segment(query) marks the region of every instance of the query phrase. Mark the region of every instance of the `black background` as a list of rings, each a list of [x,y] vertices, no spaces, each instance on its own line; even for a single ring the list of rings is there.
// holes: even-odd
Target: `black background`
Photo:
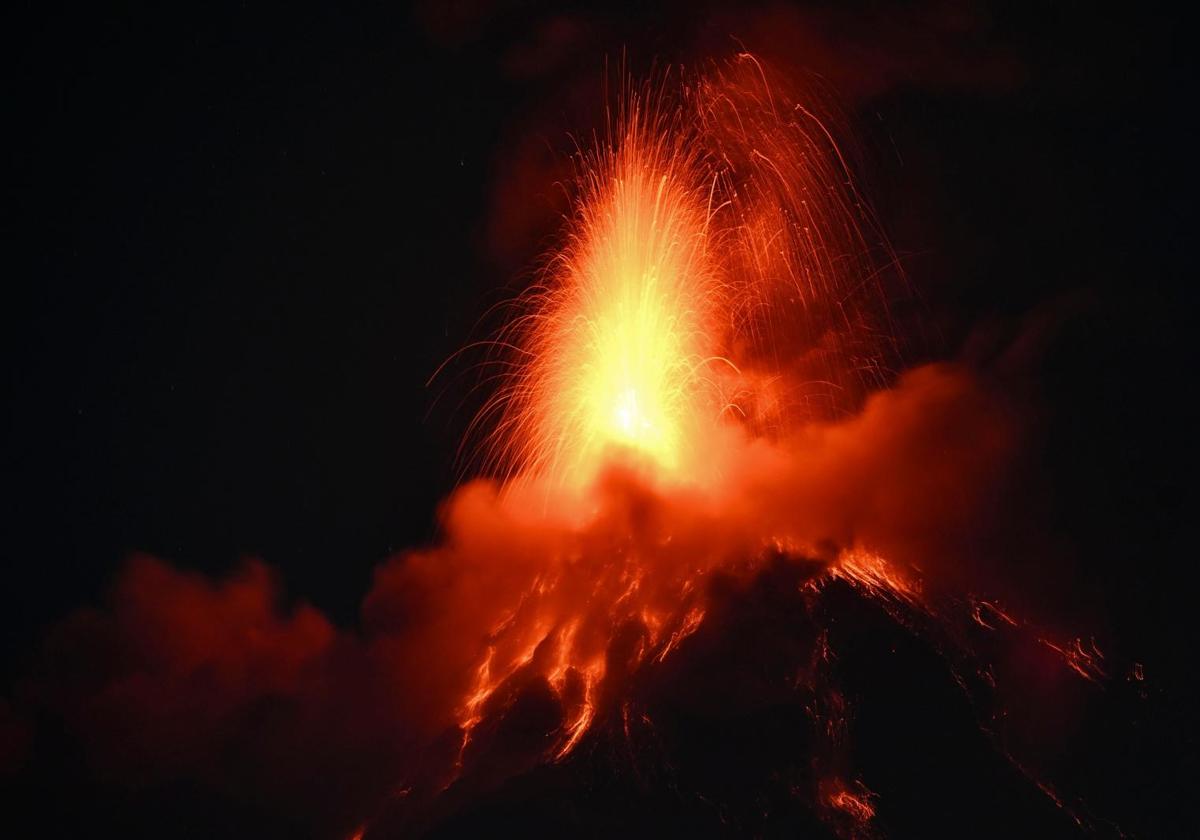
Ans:
[[[251,554],[281,569],[288,591],[350,626],[375,564],[392,552],[436,537],[434,510],[456,479],[455,450],[468,417],[434,404],[440,388],[425,385],[438,364],[471,338],[474,321],[515,283],[554,227],[497,249],[493,217],[526,200],[553,222],[550,198],[498,198],[515,135],[532,127],[554,147],[579,126],[579,104],[562,105],[567,84],[582,79],[599,103],[604,62],[626,48],[633,62],[695,60],[698,49],[730,48],[740,11],[708,4],[669,4],[633,13],[512,2],[495,9],[454,3],[317,12],[293,9],[31,7],[5,25],[6,180],[4,317],[3,556],[4,675],[24,674],[47,627],[72,610],[97,601],[130,551],[147,551],[183,566],[220,574]],[[956,6],[868,3],[801,6],[836,22],[819,36],[844,60],[838,79],[853,79],[865,43],[903,69],[908,56],[952,49],[956,65],[864,85],[847,105],[869,149],[879,210],[928,308],[934,355],[952,356],[981,325],[1007,324],[1066,299],[1075,313],[1057,332],[1038,374],[1053,522],[1086,560],[1087,598],[1100,600],[1107,632],[1170,692],[1182,689],[1191,658],[1192,411],[1192,88],[1180,21],[1140,6],[1106,14],[1087,3],[963,5],[982,26],[923,29],[920,21],[954,18]],[[974,84],[955,76],[999,51],[1016,67],[1008,84]],[[540,54],[538,38],[568,21],[568,46]]]

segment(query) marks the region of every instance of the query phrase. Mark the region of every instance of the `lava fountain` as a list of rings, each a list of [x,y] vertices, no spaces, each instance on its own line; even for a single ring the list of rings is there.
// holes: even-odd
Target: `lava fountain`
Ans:
[[[726,471],[724,431],[735,425],[756,435],[777,433],[804,421],[830,419],[851,412],[869,389],[885,383],[894,354],[880,260],[895,269],[895,260],[854,185],[856,179],[830,129],[809,107],[803,106],[749,54],[709,72],[624,90],[603,141],[577,153],[574,204],[560,247],[549,255],[538,282],[515,302],[513,315],[491,346],[500,350],[501,384],[471,426],[487,434],[486,466],[509,482],[537,477],[553,485],[583,487],[613,458],[641,463],[654,476],[687,483],[713,483]]]
[[[495,457],[524,475],[547,475],[557,484],[587,482],[615,449],[630,452],[657,471],[694,476],[700,469],[700,444],[722,408],[715,377],[723,289],[714,250],[712,197],[698,152],[678,128],[679,116],[666,116],[645,100],[635,98],[626,105],[610,142],[584,157],[577,204],[564,247],[551,256],[545,282],[529,292],[523,302],[529,313],[510,324],[507,345],[520,347],[515,372],[492,404],[503,417],[494,433]]]

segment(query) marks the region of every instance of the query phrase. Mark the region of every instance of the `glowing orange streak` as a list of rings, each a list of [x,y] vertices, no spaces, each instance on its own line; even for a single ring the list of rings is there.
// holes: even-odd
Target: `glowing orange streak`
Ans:
[[[853,817],[857,822],[866,823],[875,817],[875,808],[868,797],[854,794],[847,790],[840,790],[829,797],[829,803]]]
[[[579,711],[574,720],[566,729],[567,736],[555,754],[556,761],[567,757],[588,729],[595,715],[594,689],[604,675],[604,665],[603,660],[596,660],[589,664],[582,672],[584,684],[584,695]]]
[[[683,640],[695,632],[703,620],[705,613],[703,609],[694,607],[685,615],[681,624],[673,633],[656,656],[655,661],[662,662],[671,651]]]
[[[919,587],[905,579],[880,555],[859,548],[842,553],[830,571],[832,577],[844,579],[853,586],[865,589],[874,594],[886,593],[909,602],[917,602],[921,596]]]
[[[1102,665],[1103,659],[1103,654],[1096,646],[1094,640],[1091,641],[1091,652],[1085,649],[1081,639],[1077,638],[1067,647],[1060,646],[1044,638],[1038,638],[1041,644],[1061,656],[1065,664],[1080,676],[1092,682],[1098,683],[1108,676]]]
[[[989,622],[985,616],[985,612],[995,616],[1011,627],[1018,627],[1018,622],[998,606],[992,602],[981,600],[972,607],[972,617],[980,625],[990,630],[996,629],[996,625]]]
[[[470,742],[474,729],[482,719],[482,709],[494,687],[491,677],[491,666],[495,651],[495,647],[489,647],[486,654],[476,670],[475,687],[463,705],[459,717],[459,724],[463,734],[455,764],[456,773],[462,769],[465,752]]]

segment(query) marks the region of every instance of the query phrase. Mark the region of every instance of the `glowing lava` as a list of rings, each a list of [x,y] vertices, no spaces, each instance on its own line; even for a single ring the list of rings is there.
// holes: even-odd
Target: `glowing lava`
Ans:
[[[632,451],[659,471],[674,472],[693,466],[705,428],[714,422],[721,406],[709,372],[714,365],[720,290],[709,237],[710,200],[695,152],[686,148],[686,135],[634,99],[612,141],[585,159],[577,208],[568,230],[566,246],[552,256],[545,282],[527,295],[531,313],[511,326],[526,362],[499,398],[505,409],[501,460],[518,463],[522,472],[548,474],[560,483],[579,484],[589,481],[615,448]]]

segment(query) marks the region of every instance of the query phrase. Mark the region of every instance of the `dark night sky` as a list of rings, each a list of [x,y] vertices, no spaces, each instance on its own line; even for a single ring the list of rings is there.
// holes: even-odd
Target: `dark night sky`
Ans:
[[[185,567],[220,573],[252,554],[279,568],[288,591],[351,625],[375,564],[390,553],[435,537],[434,508],[455,481],[454,452],[467,417],[437,406],[425,381],[554,232],[552,190],[534,178],[530,196],[497,196],[521,181],[523,139],[558,147],[598,100],[604,60],[627,48],[634,62],[686,60],[762,30],[720,5],[680,3],[627,16],[533,2],[482,11],[453,4],[331,12],[161,7],[155,10],[40,7],[5,25],[6,161],[3,491],[3,674],[23,673],[45,628],[75,608],[98,600],[129,552],[146,551]],[[812,64],[844,91],[871,165],[871,192],[928,310],[933,355],[953,356],[980,327],[1011,332],[1020,317],[1062,304],[1073,313],[1056,333],[1036,384],[1046,407],[1043,444],[1052,520],[1090,565],[1086,576],[1114,634],[1164,671],[1178,673],[1191,656],[1180,576],[1188,573],[1192,362],[1191,129],[1194,96],[1179,21],[1140,9],[1106,17],[1091,4],[865,4],[800,5],[819,28]],[[786,38],[766,50],[788,54]]]

